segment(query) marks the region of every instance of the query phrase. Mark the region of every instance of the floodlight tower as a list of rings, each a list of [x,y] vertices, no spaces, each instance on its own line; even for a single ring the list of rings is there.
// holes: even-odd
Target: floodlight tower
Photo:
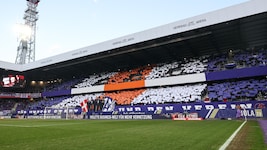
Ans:
[[[28,8],[25,11],[23,19],[24,19],[25,23],[22,25],[20,25],[20,28],[18,32],[19,45],[17,49],[17,54],[15,63],[18,64],[24,64],[35,61],[35,47],[36,27],[36,23],[38,19],[38,14],[37,7],[40,0],[26,0]]]

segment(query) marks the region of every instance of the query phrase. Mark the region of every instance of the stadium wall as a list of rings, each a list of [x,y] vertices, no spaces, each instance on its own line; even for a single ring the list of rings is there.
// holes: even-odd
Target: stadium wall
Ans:
[[[206,81],[206,78],[204,73],[201,73],[197,74],[182,75],[170,77],[156,79],[150,80],[145,80],[145,87],[161,86],[170,85],[187,84],[193,83],[204,82]]]
[[[46,92],[42,92],[42,97],[51,97],[60,96],[71,95],[71,90],[60,90],[58,91],[52,91]]]
[[[97,112],[90,112],[92,111],[87,112],[86,118],[91,119],[161,119],[165,118],[166,119],[171,119],[172,114],[179,114],[177,113],[184,114],[185,112],[188,114],[197,114],[198,118],[209,119],[236,119],[237,110],[237,106],[241,106],[242,110],[241,109],[241,119],[245,116],[249,119],[260,119],[267,118],[267,101],[246,101],[242,102],[225,102],[203,103],[193,103],[171,104],[145,105],[125,106],[116,106],[113,110],[106,112],[99,111]],[[44,114],[44,110],[17,110],[17,115],[23,116],[27,116],[31,118],[35,116],[34,118],[41,118]],[[82,111],[80,107],[70,108],[69,111],[74,112],[75,115],[81,115]],[[50,111],[47,115],[56,115],[60,112],[55,107],[54,110]]]
[[[194,103],[172,104],[166,104],[150,105],[128,106],[116,106],[113,112],[111,113],[117,112],[115,113],[122,115],[135,114],[158,115],[162,115],[174,113],[184,113],[185,111],[188,113],[197,113],[199,117],[206,119],[213,119],[218,118],[216,119],[229,118],[236,118],[236,106],[239,105],[243,108],[243,112],[245,111],[246,114],[248,118],[267,118],[266,108],[267,106],[267,101],[248,101],[244,102],[224,102],[202,103]]]
[[[88,93],[103,92],[104,90],[104,86],[106,85],[99,85],[90,87],[78,88],[72,88],[70,92],[70,94],[75,94]]]

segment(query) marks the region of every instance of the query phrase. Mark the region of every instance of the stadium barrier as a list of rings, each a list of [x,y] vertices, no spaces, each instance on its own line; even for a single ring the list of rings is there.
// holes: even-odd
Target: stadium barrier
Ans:
[[[115,106],[112,110],[106,111],[100,111],[102,110],[94,111],[82,112],[81,107],[70,108],[68,111],[70,111],[72,115],[72,119],[80,119],[84,118],[93,119],[172,119],[171,115],[179,113],[184,113],[185,111],[189,114],[195,114],[196,118],[211,119],[235,119],[237,112],[237,105],[244,109],[241,110],[241,116],[247,115],[246,116],[248,119],[267,118],[267,101],[245,101],[241,102],[228,102],[198,103],[165,104],[151,105],[139,105],[129,106],[131,105],[123,106]],[[45,113],[47,117],[48,116],[67,116],[62,114],[62,108],[54,108],[50,111],[40,110],[21,110],[17,111],[17,115],[26,116],[25,118],[31,118],[34,116],[41,116],[43,117]]]

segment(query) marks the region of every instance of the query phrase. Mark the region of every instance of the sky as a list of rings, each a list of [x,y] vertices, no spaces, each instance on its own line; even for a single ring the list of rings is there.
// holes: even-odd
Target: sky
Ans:
[[[37,8],[39,12],[39,19],[37,22],[35,60],[39,60],[74,50],[80,48],[103,42],[120,37],[134,33],[139,32],[170,23],[230,6],[248,1],[249,0],[41,0]],[[23,18],[27,5],[26,0],[9,0],[3,1],[1,0],[0,5],[1,6],[0,13],[0,61],[15,63],[19,41],[17,40],[17,36],[14,30],[14,26],[19,23],[23,24],[24,22]]]

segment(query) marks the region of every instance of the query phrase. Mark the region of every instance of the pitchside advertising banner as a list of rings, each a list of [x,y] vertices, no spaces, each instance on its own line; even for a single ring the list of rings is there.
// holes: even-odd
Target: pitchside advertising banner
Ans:
[[[103,106],[103,111],[93,111],[88,108],[89,112],[83,113],[81,107],[77,107],[68,109],[68,110],[75,115],[79,115],[83,114],[84,118],[93,119],[157,119],[170,118],[171,114],[180,113],[185,113],[191,114],[189,113],[197,114],[199,118],[208,119],[217,119],[236,118],[237,106],[241,106],[241,116],[245,116],[248,118],[267,118],[267,101],[248,101],[244,102],[228,102],[198,103],[192,103],[170,104],[144,105],[126,106],[116,106],[111,109],[105,108]],[[21,110],[17,111],[17,115],[27,115],[31,116],[33,115],[37,116],[44,115],[44,113],[49,114],[55,114],[60,111],[55,108],[49,111],[45,112],[45,110]]]

